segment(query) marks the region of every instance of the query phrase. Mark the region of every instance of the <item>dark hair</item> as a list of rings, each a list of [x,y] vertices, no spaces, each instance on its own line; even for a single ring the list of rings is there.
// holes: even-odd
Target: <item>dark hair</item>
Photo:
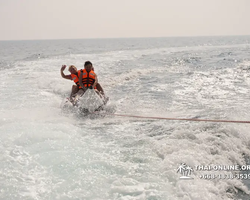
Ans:
[[[92,65],[93,64],[89,61],[86,61],[84,65],[85,66],[90,65],[88,64]]]

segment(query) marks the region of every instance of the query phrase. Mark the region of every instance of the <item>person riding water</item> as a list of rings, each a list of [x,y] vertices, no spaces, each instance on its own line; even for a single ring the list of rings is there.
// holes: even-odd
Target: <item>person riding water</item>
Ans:
[[[77,70],[77,69],[74,65],[70,65],[69,67],[70,75],[65,75],[63,71],[65,70],[66,66],[67,65],[62,65],[61,72],[61,76],[66,79],[72,80],[77,84],[72,86],[72,89],[70,97],[70,101],[73,103],[75,103],[75,101],[78,97],[82,96],[87,89],[96,89],[104,98],[106,102],[109,99],[107,98],[106,98],[103,90],[101,86],[98,82],[97,76],[94,72],[93,69],[94,69],[92,64],[90,61],[86,61],[84,65],[84,69],[82,70]]]

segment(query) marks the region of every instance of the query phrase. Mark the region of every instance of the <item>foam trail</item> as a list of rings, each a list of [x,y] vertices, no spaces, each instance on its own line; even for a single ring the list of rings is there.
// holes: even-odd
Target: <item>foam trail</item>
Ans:
[[[62,43],[58,41],[42,42],[26,48],[27,52],[18,51],[21,55],[10,63],[11,69],[1,68],[0,79],[0,149],[2,153],[0,157],[0,199],[172,199],[215,199],[237,199],[239,193],[244,194],[242,198],[248,199],[249,189],[241,179],[200,179],[207,172],[195,170],[191,173],[192,180],[180,180],[181,174],[176,172],[181,163],[191,166],[215,164],[222,165],[246,165],[246,158],[250,156],[249,147],[250,142],[248,124],[215,123],[178,121],[168,121],[117,117],[104,115],[96,118],[83,117],[71,110],[65,113],[60,107],[62,100],[69,95],[73,82],[61,78],[60,69],[62,64],[74,64],[81,69],[86,60],[92,60],[99,80],[111,102],[116,105],[116,113],[158,117],[208,119],[227,119],[248,121],[250,117],[247,111],[249,107],[249,84],[248,65],[249,45],[244,43],[244,37],[238,42],[229,38],[196,38],[180,39],[116,40],[66,41]],[[43,47],[51,43],[51,52],[41,52]],[[35,57],[39,54],[43,55],[39,58]]]

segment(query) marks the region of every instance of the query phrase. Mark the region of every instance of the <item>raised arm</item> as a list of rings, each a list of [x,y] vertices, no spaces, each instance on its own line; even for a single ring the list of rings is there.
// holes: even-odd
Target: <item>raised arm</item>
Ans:
[[[66,66],[67,65],[62,65],[61,70],[61,76],[66,79],[72,80],[72,79],[71,75],[65,75],[63,71],[65,70]]]

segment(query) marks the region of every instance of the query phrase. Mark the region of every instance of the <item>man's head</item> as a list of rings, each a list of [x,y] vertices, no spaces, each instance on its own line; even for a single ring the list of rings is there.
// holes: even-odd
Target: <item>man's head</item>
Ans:
[[[91,62],[90,61],[86,61],[84,65],[84,67],[88,73],[89,72],[91,71],[93,67]]]
[[[70,70],[68,71],[72,74],[76,74],[77,73],[77,69],[74,65],[70,65],[68,70]]]

